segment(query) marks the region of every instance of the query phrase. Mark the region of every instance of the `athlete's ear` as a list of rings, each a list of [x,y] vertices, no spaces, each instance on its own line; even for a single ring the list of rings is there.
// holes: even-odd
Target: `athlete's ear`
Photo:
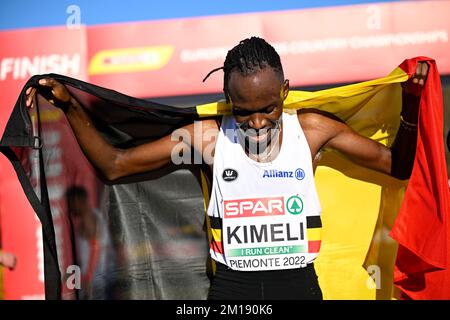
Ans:
[[[281,93],[283,101],[286,99],[289,93],[289,81],[290,80],[286,79],[283,84],[282,87],[282,91]]]

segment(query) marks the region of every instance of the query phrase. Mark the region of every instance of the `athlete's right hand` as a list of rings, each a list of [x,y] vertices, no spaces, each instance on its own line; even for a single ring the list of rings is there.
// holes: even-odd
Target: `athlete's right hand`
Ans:
[[[66,111],[71,101],[72,97],[71,95],[65,86],[56,80],[52,78],[44,78],[39,80],[37,87],[29,87],[26,91],[26,106],[30,108],[34,107],[36,93],[38,92],[54,106]]]

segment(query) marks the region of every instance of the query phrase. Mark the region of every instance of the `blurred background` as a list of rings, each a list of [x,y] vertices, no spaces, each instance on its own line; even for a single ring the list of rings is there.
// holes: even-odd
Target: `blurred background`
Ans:
[[[192,1],[170,0],[162,2],[138,0],[120,1],[55,0],[29,1],[0,1],[0,136],[24,84],[34,74],[57,73],[83,80],[133,96],[182,107],[214,101],[222,98],[222,72],[215,73],[203,84],[202,79],[211,70],[222,65],[227,52],[241,40],[253,36],[263,37],[275,47],[280,54],[286,76],[294,89],[315,90],[386,76],[405,59],[417,56],[427,56],[435,59],[441,76],[445,108],[445,138],[449,130],[450,82],[450,1],[377,1],[363,0],[271,1],[249,0]],[[2,267],[0,274],[0,297],[7,299],[40,299],[44,298],[42,239],[40,225],[25,196],[9,161],[0,153],[0,249],[16,255],[17,265],[14,271]],[[48,188],[52,191],[54,202],[64,202],[68,187],[62,179],[66,163],[55,158],[53,163],[54,175]],[[53,140],[55,150],[63,140],[56,134]],[[83,200],[83,190],[75,190],[75,198]],[[45,121],[58,121],[50,115]],[[450,153],[446,150],[448,168]]]

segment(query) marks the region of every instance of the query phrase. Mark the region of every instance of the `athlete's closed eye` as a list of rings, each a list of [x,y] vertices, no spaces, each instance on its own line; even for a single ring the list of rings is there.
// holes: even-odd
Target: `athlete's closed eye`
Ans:
[[[234,116],[245,117],[252,115],[255,112],[247,110],[234,107],[232,112]]]
[[[232,111],[234,116],[245,117],[249,116],[255,113],[260,113],[269,114],[273,112],[275,109],[277,107],[272,105],[257,111],[253,111],[242,109],[238,107],[233,107]]]

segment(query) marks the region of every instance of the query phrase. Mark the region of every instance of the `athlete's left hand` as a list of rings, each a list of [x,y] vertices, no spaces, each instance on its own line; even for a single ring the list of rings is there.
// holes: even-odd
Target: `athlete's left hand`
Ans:
[[[427,79],[429,68],[428,63],[424,61],[419,61],[417,64],[416,71],[414,75],[405,82],[403,83],[402,84],[403,89],[406,93],[414,95],[419,97],[421,94]]]
[[[406,82],[402,83],[403,92],[402,97],[402,109],[401,113],[403,120],[415,126],[418,122],[418,116],[419,112],[420,98],[428,76],[429,66],[427,62],[423,61],[419,61],[417,65],[415,74],[410,78]]]

